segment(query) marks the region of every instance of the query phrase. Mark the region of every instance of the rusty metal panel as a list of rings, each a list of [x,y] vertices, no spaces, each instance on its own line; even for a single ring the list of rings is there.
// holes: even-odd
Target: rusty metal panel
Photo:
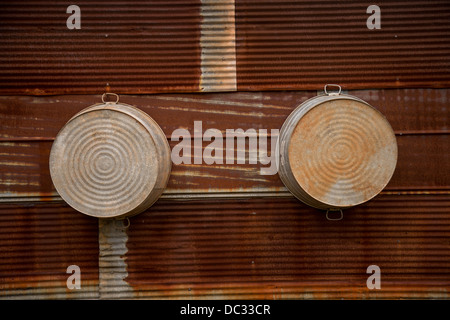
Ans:
[[[67,30],[67,1],[2,1],[0,2],[0,214],[0,299],[135,298],[219,298],[274,299],[449,298],[450,282],[450,142],[449,127],[450,47],[449,2],[445,0],[380,1],[381,30],[367,30],[367,5],[354,0],[334,2],[222,0],[139,1],[76,1],[82,12],[82,30]],[[204,129],[278,129],[296,106],[317,94],[325,83],[338,83],[350,94],[363,99],[383,113],[393,127],[398,142],[398,165],[386,190],[365,204],[346,210],[340,223],[327,221],[323,212],[308,207],[292,197],[276,175],[261,176],[259,164],[227,165],[188,164],[174,165],[167,189],[153,207],[130,219],[129,228],[119,221],[99,220],[83,215],[62,202],[50,180],[49,159],[51,145],[62,126],[75,114],[99,99],[102,92],[117,92],[125,103],[135,105],[156,119],[173,149],[177,142],[169,140],[174,129],[184,128],[194,133],[194,121],[202,121]],[[68,265],[79,265],[82,273],[82,290],[71,291],[66,287]],[[367,290],[367,266],[375,264],[382,269],[382,290]]]
[[[450,89],[444,89],[434,90],[432,89],[390,89],[386,90],[362,90],[350,91],[348,92],[366,101],[374,106],[384,114],[397,134],[448,134],[450,127],[450,109],[448,103],[450,99]]]
[[[98,257],[99,253],[98,238],[98,225],[96,219],[84,216],[64,204],[56,202],[45,202],[36,203],[28,202],[24,204],[0,204],[0,299],[55,299],[98,298],[99,274]],[[66,282],[70,274],[65,273],[70,265],[76,265],[80,268],[81,276],[81,289],[68,289]]]
[[[118,221],[109,219],[99,219],[99,226],[99,298],[102,299],[128,299],[133,298],[133,290],[124,279],[128,276],[127,265],[125,259],[125,255],[128,250],[126,246],[128,239],[126,228],[122,221]]]
[[[16,208],[15,213],[27,212],[27,217],[21,217],[21,225],[27,224],[34,232],[34,238],[21,239],[18,227],[0,243],[10,250],[3,250],[1,280],[3,298],[25,297],[36,298],[196,298],[245,298],[249,299],[316,298],[447,298],[450,281],[449,196],[445,195],[384,195],[358,207],[346,211],[346,218],[338,224],[325,220],[323,214],[302,204],[294,199],[253,199],[210,201],[158,201],[154,207],[133,219],[128,230],[119,224],[109,221],[100,224],[99,235],[100,253],[93,249],[95,221],[86,221],[80,225],[77,221],[94,219],[74,212],[66,205],[36,203],[39,217],[31,227],[29,216],[35,208],[31,206],[2,205],[2,212]],[[91,292],[64,293],[66,264],[75,260],[82,267]],[[382,290],[368,290],[365,285],[367,277],[366,269],[371,263],[380,266],[383,275]],[[42,222],[43,211],[52,212],[51,221],[55,222],[55,215],[70,214],[71,223],[54,224],[54,231],[49,235],[48,225]],[[34,248],[24,253],[23,248],[28,244]],[[44,238],[37,230],[48,231]],[[7,262],[15,258],[14,268]],[[4,231],[8,223],[2,222]],[[100,286],[96,277],[100,273]],[[68,242],[76,247],[69,249]],[[19,240],[28,240],[26,245]],[[29,289],[20,291],[21,286]],[[53,242],[56,237],[59,244]]]
[[[199,91],[201,61],[200,60],[200,1],[117,1],[113,2],[81,0],[75,3],[81,8],[81,30],[69,30],[65,24],[70,15],[65,12],[70,3],[63,1],[34,1],[26,2],[2,1],[0,5],[0,93],[31,94],[102,93],[109,90],[124,93],[145,93],[171,91]]]
[[[420,0],[416,1],[376,1],[381,11],[381,29],[369,30],[365,24],[370,15],[366,13],[368,6],[375,3],[356,1],[313,2],[309,1],[264,1],[236,0],[236,57],[238,90],[267,90],[318,89],[327,83],[338,83],[345,89],[369,88],[416,87],[448,87],[450,83],[450,26],[448,22],[450,4],[447,0],[435,1]]]
[[[209,0],[157,1],[117,1],[113,3],[80,0],[76,3],[81,9],[81,30],[69,30],[66,26],[68,4],[64,2],[42,1],[35,0],[24,2],[1,2],[0,7],[0,94],[93,94],[108,91],[139,94],[161,92],[171,92],[291,90],[320,89],[324,83],[337,82],[347,89],[401,87],[444,87],[449,85],[450,60],[448,14],[450,8],[447,1],[381,1],[382,27],[378,30],[367,30],[367,4],[350,1],[329,4],[302,2],[228,0],[218,2]]]
[[[200,38],[201,56],[201,70],[200,91],[212,92],[215,91],[237,91],[236,74],[236,60],[235,37],[235,7],[234,0],[224,0],[220,1],[212,0],[201,0],[201,7],[200,11],[201,17],[201,34]]]
[[[398,136],[397,138],[399,151],[398,156],[398,166],[390,182],[385,189],[389,190],[407,190],[444,189],[449,190],[450,183],[450,163],[449,159],[450,149],[450,135],[418,135]]]
[[[237,200],[172,202],[161,200],[148,211],[132,219],[128,234],[125,259],[128,275],[124,281],[133,288],[135,298],[215,298],[224,299],[343,298],[447,298],[450,287],[450,228],[449,195],[381,195],[363,205],[345,211],[345,218],[338,223],[327,221],[323,213],[308,207],[295,199],[247,199]],[[366,286],[367,275],[366,270],[369,265],[379,265],[382,275],[382,290],[369,290]]]

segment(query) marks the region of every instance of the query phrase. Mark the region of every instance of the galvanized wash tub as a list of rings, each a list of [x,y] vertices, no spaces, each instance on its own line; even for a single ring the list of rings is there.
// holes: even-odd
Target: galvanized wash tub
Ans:
[[[361,204],[375,197],[389,182],[394,172],[397,161],[397,144],[394,132],[389,123],[381,113],[366,102],[356,97],[350,95],[340,94],[341,90],[336,93],[329,93],[325,85],[325,94],[309,99],[296,108],[287,118],[280,131],[279,150],[280,161],[279,174],[282,181],[292,194],[307,205],[324,210],[340,210]]]
[[[59,132],[52,146],[49,163],[51,178],[58,193],[71,207],[84,214],[100,218],[113,218],[120,219],[135,215],[150,207],[161,195],[169,179],[171,168],[170,148],[164,133],[155,121],[144,112],[132,106],[117,102],[106,102],[102,96],[103,103],[91,106],[81,111],[71,118]]]

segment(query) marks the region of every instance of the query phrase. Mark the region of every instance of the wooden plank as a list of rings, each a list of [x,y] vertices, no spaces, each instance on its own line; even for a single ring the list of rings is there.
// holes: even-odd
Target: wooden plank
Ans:
[[[399,148],[398,166],[387,190],[428,190],[433,189],[448,190],[450,186],[449,138],[448,131],[448,89],[409,89],[405,90],[365,90],[350,92],[375,106],[385,114],[397,135]],[[4,198],[19,195],[49,197],[54,191],[49,175],[48,159],[52,141],[62,126],[78,111],[100,100],[100,96],[56,96],[52,97],[0,96],[0,192]],[[240,92],[227,94],[181,94],[141,96],[121,96],[122,102],[137,106],[153,117],[163,129],[172,149],[178,142],[170,140],[173,131],[180,128],[186,129],[193,135],[195,121],[202,121],[202,131],[215,127],[224,135],[227,129],[279,129],[288,115],[295,107],[308,98],[315,96],[316,92],[279,92],[245,93]],[[260,175],[261,164],[218,164],[208,165],[204,162],[195,165],[193,155],[190,164],[173,165],[171,177],[165,195],[228,193],[277,193],[286,195],[286,190],[277,175],[267,176]],[[204,141],[201,148],[208,146],[210,142]]]

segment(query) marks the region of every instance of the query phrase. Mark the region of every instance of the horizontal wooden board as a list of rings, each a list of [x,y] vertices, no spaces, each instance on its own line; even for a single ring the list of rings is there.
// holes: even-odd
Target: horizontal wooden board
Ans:
[[[221,165],[213,164],[209,165],[203,162],[202,164],[185,164],[173,165],[169,183],[164,194],[188,194],[203,193],[207,196],[213,193],[268,192],[286,192],[285,188],[277,175],[261,175],[260,169],[269,166],[259,164],[225,164]],[[397,137],[399,148],[398,164],[393,177],[385,190],[450,190],[450,163],[448,159],[450,140],[450,135],[406,135]],[[0,174],[1,196],[5,198],[23,196],[38,196],[44,199],[55,191],[49,174],[48,161],[52,141],[35,141],[33,142],[0,142],[2,153],[0,164]],[[172,147],[178,142],[170,142]]]
[[[136,106],[155,119],[169,138],[176,128],[185,128],[192,132],[195,121],[203,121],[203,129],[216,128],[223,132],[227,129],[279,129],[292,110],[306,100],[318,94],[314,91],[300,91],[296,92],[247,92],[225,93],[139,95],[120,95],[120,102]],[[67,95],[63,96],[40,97],[20,96],[0,96],[0,113],[1,117],[0,138],[6,140],[10,138],[16,139],[29,137],[33,139],[53,139],[61,128],[74,114],[91,105],[101,102],[101,95]],[[446,133],[449,129],[449,113],[448,100],[450,96],[450,89],[391,89],[389,90],[361,90],[351,91],[347,93],[365,100],[384,114],[396,133]]]
[[[449,93],[447,89],[398,89],[394,90],[365,90],[349,92],[372,104],[384,114],[396,132],[399,149],[398,165],[393,178],[386,190],[428,190],[435,189],[448,190],[450,186],[448,113],[447,98]],[[49,174],[48,163],[50,148],[55,136],[62,127],[75,113],[99,100],[99,96],[66,96],[44,97],[0,97],[0,108],[2,123],[0,131],[0,175],[0,191],[3,197],[35,195],[43,197],[51,195],[54,191]],[[187,129],[194,137],[194,121],[202,121],[202,131],[212,128],[220,129],[225,138],[226,129],[269,129],[279,129],[288,115],[297,105],[316,94],[312,92],[264,92],[260,93],[199,94],[132,96],[120,96],[122,102],[137,106],[153,117],[162,128],[172,148],[179,143],[171,139],[173,131],[180,128]],[[277,175],[260,175],[260,169],[268,165],[248,164],[248,152],[245,164],[217,164],[209,165],[204,162],[195,165],[193,156],[190,164],[174,165],[166,194],[246,192],[287,192]],[[202,148],[206,147],[211,142],[203,141]],[[192,155],[194,145],[192,140]]]

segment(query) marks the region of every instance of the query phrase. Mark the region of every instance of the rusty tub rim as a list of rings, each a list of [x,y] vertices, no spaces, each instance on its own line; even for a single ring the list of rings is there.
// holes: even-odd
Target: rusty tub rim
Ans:
[[[279,148],[277,154],[279,158],[279,176],[281,180],[286,187],[297,199],[310,206],[318,209],[334,211],[348,208],[362,204],[372,199],[380,193],[387,185],[393,176],[398,158],[398,147],[394,131],[385,116],[377,109],[365,101],[357,97],[346,94],[341,94],[339,89],[339,93],[327,93],[315,96],[305,101],[296,107],[288,116],[282,126],[280,131]],[[339,205],[319,199],[318,197],[308,193],[302,187],[295,177],[291,169],[289,154],[289,148],[294,131],[302,118],[313,109],[323,104],[335,100],[350,100],[356,102],[368,107],[376,113],[385,124],[393,141],[395,146],[393,154],[394,156],[392,160],[395,164],[393,169],[390,173],[388,178],[377,189],[371,196],[366,198],[361,201],[345,205]]]
[[[59,131],[52,145],[49,159],[50,175],[56,190],[63,200],[76,210],[89,216],[105,219],[111,218],[116,219],[128,218],[138,214],[149,208],[162,194],[169,180],[172,165],[170,155],[170,146],[163,131],[156,121],[145,112],[134,106],[117,101],[115,102],[103,102],[92,105],[83,109],[70,118]],[[151,183],[151,188],[146,197],[131,209],[117,210],[119,211],[99,214],[97,210],[86,210],[85,206],[73,200],[67,192],[67,188],[60,185],[61,177],[58,177],[58,170],[54,168],[58,155],[56,154],[61,135],[75,121],[81,117],[97,112],[106,111],[115,112],[123,115],[134,121],[142,129],[138,129],[148,134],[148,139],[144,139],[148,145],[153,145],[155,161],[151,165],[156,167],[154,182],[145,182],[148,190]],[[141,144],[143,141],[133,141],[133,143]],[[148,167],[146,163],[141,165]]]

